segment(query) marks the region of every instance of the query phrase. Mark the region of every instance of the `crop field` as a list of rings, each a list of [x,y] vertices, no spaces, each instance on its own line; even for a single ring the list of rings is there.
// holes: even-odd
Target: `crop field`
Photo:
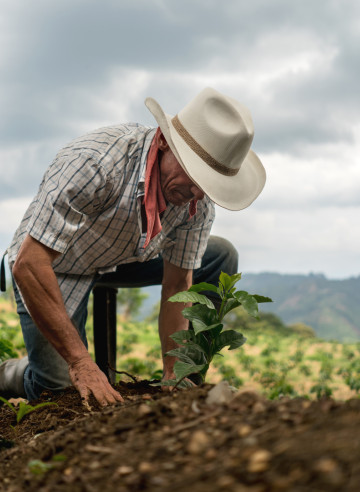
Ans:
[[[306,338],[296,334],[288,336],[264,333],[250,333],[243,330],[243,334],[247,337],[247,342],[240,348],[234,351],[224,350],[222,355],[216,356],[208,373],[207,382],[216,383],[223,379],[236,388],[244,387],[258,390],[271,399],[283,396],[305,396],[312,399],[324,396],[331,396],[336,399],[344,400],[356,396],[360,390],[360,344],[345,344],[323,341],[316,338]],[[161,373],[161,355],[156,324],[123,322],[118,319],[117,370],[128,372],[139,378],[150,379],[158,377]],[[89,326],[89,338],[91,341],[91,320]]]
[[[309,335],[292,332],[281,327],[278,333],[276,327],[268,323],[255,322],[252,327],[241,325],[243,314],[236,329],[247,338],[246,344],[235,350],[223,350],[221,355],[216,355],[207,375],[207,383],[216,383],[223,379],[236,388],[250,388],[258,390],[271,400],[285,395],[290,397],[301,396],[313,399],[331,395],[334,399],[344,400],[358,396],[360,389],[360,343],[345,344],[334,341],[325,341]],[[153,379],[161,377],[161,353],[156,320],[134,322],[124,319],[118,314],[117,345],[117,370],[126,371],[138,379]],[[14,305],[11,301],[0,298],[0,358],[25,355],[25,349]],[[89,351],[93,355],[92,317],[90,313],[87,323],[87,331],[89,343]],[[117,378],[128,380],[127,376],[122,375]]]

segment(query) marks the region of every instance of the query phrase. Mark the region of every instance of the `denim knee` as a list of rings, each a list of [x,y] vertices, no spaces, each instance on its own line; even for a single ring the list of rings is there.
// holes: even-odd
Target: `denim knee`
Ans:
[[[222,271],[230,275],[232,275],[238,272],[238,252],[230,241],[224,238],[216,236],[211,236],[210,247],[214,249],[214,254],[218,255],[218,261]]]
[[[208,243],[207,248],[203,257],[201,267],[198,269],[194,270],[194,283],[197,283],[205,281],[217,285],[220,273],[224,272],[230,275],[237,273],[238,269],[238,255],[237,251],[230,241],[218,236],[210,236]]]

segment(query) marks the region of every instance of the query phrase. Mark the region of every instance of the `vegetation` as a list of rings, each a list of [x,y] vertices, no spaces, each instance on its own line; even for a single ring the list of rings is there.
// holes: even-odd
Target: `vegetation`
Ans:
[[[219,278],[218,287],[208,283],[195,284],[186,291],[173,296],[167,301],[174,302],[191,302],[195,304],[182,310],[183,316],[191,322],[190,329],[174,333],[171,337],[180,347],[165,353],[169,356],[174,356],[178,358],[174,366],[175,380],[168,380],[161,384],[172,386],[178,386],[185,383],[184,379],[191,374],[199,374],[204,383],[208,369],[215,355],[220,355],[220,351],[227,345],[230,351],[240,347],[245,343],[246,339],[242,334],[232,329],[224,330],[223,320],[226,314],[239,306],[243,306],[247,313],[255,317],[258,317],[258,302],[271,302],[271,299],[255,295],[250,295],[244,291],[237,291],[235,285],[241,278],[241,273],[230,276],[222,271]],[[208,296],[199,293],[209,291],[219,299],[218,311]]]
[[[214,384],[225,378],[232,386],[258,390],[270,398],[277,398],[283,395],[293,396],[298,395],[306,396],[312,399],[326,395],[329,387],[334,398],[343,400],[360,395],[360,343],[342,343],[334,341],[327,341],[317,338],[311,328],[305,325],[286,325],[279,317],[272,313],[260,313],[257,319],[249,316],[241,306],[232,311],[223,319],[224,330],[239,330],[247,339],[246,344],[235,350],[226,351],[224,357],[215,355],[207,375],[207,381]],[[155,310],[151,321],[138,321],[126,320],[122,313],[118,313],[117,369],[131,373],[138,378],[147,379],[161,378],[162,366],[160,344],[157,329]],[[4,342],[7,348],[0,344],[0,359],[24,355],[25,351],[15,306],[10,297],[5,298],[0,294],[0,340]],[[89,344],[89,350],[93,355],[93,324],[91,311],[86,325]]]
[[[118,310],[123,316],[126,320],[130,320],[131,318],[135,318],[139,313],[141,307],[144,301],[148,296],[141,288],[120,288],[117,295],[117,300]]]
[[[16,312],[15,302],[12,296],[12,289],[8,289],[7,293],[1,293],[0,300],[0,364],[4,359],[17,357],[19,353],[25,348],[18,316]]]
[[[16,407],[6,399],[0,396],[0,401],[1,401],[6,405],[15,413],[16,417],[16,423],[18,424],[25,416],[26,415],[39,409],[45,406],[53,405],[57,405],[56,403],[52,402],[44,402],[39,404],[35,406],[33,406],[24,402],[25,401],[20,401],[18,407]]]

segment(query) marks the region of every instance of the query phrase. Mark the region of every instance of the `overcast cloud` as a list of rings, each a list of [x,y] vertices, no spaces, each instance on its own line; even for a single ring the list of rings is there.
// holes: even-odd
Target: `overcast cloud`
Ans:
[[[360,220],[360,99],[358,94],[360,29],[360,3],[356,0],[326,0],[291,2],[284,0],[220,1],[208,0],[53,0],[2,0],[0,16],[0,249],[5,249],[31,197],[35,194],[42,175],[58,150],[72,138],[96,127],[132,120],[151,125],[156,123],[142,102],[147,95],[156,98],[167,113],[174,114],[205,86],[211,86],[239,100],[251,109],[255,126],[254,150],[259,154],[267,170],[268,180],[263,193],[251,207],[241,212],[230,212],[218,208],[214,232],[232,240],[240,252],[240,269],[244,272],[275,271],[286,273],[322,272],[332,279],[359,275]]]

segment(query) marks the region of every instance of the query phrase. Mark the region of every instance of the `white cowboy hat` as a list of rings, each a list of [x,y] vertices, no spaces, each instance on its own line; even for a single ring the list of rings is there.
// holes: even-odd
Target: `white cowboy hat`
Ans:
[[[246,208],[253,202],[263,189],[266,179],[265,170],[259,158],[250,148],[254,133],[253,124],[249,110],[237,101],[220,93],[212,88],[205,88],[174,117],[165,114],[158,102],[150,97],[145,100],[145,104],[155,118],[164,136],[176,158],[189,176],[215,203],[227,209],[234,210],[240,210]]]

